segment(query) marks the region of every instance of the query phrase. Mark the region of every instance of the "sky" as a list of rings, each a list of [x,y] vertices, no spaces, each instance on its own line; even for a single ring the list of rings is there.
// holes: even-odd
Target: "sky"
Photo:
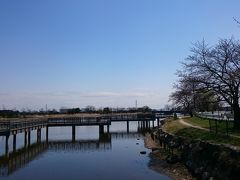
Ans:
[[[176,71],[181,68],[181,62],[189,55],[192,44],[203,39],[210,45],[216,44],[220,38],[229,38],[234,37],[239,40],[240,26],[232,18],[240,19],[239,9],[240,5],[240,0],[116,0],[0,0],[0,109],[16,109],[21,110],[25,109],[38,110],[45,107],[58,109],[62,107],[84,107],[88,105],[99,107],[134,107],[136,99],[139,107],[147,105],[152,108],[160,109],[169,104],[168,99],[169,94],[174,91],[173,86],[177,79]]]

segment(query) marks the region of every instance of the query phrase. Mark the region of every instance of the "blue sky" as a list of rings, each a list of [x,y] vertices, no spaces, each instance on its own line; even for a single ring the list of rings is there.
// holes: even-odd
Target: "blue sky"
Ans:
[[[39,1],[33,0],[0,0],[0,80],[1,84],[0,91],[0,105],[8,109],[38,109],[48,104],[48,108],[73,107],[84,107],[89,104],[98,107],[108,106],[117,107],[127,107],[134,106],[137,98],[139,106],[147,105],[153,108],[161,108],[168,103],[168,97],[172,91],[172,86],[177,78],[175,74],[176,70],[181,68],[180,62],[190,53],[190,49],[193,43],[204,38],[209,44],[215,44],[221,38],[229,38],[233,36],[238,39],[240,32],[240,26],[233,20],[233,16],[240,19],[239,7],[240,1],[235,0],[180,0],[120,0],[43,0]]]

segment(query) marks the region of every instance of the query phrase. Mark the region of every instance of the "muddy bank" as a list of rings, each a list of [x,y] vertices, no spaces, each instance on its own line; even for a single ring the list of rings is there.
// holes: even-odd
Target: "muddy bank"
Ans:
[[[153,170],[167,175],[168,176],[172,179],[175,180],[180,180],[178,179],[185,180],[191,180],[195,179],[189,171],[184,165],[184,164],[178,162],[173,164],[166,161],[169,156],[169,153],[165,151],[162,147],[151,138],[151,134],[149,133],[148,132],[145,136],[144,141],[145,147],[149,148],[147,149],[152,149],[152,151],[149,156],[150,156],[150,161],[148,166]]]
[[[153,149],[154,153],[155,151],[159,152],[161,159],[164,159],[171,164],[175,164],[179,163],[186,167],[193,174],[196,179],[215,179],[232,180],[239,179],[240,175],[240,151],[223,145],[213,144],[197,140],[189,142],[182,138],[164,132],[160,129],[156,129],[156,130],[146,137],[146,147]],[[154,143],[149,141],[148,139],[153,139]],[[163,156],[164,152],[167,153],[166,157]],[[160,148],[155,146],[159,144]],[[161,149],[163,151],[161,154]]]

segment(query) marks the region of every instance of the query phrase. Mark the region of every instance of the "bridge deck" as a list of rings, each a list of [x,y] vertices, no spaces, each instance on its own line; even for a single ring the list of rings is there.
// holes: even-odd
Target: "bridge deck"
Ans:
[[[76,126],[88,126],[109,125],[111,124],[111,120],[109,119],[98,119],[100,118],[92,119],[89,118],[87,119],[81,117],[79,118],[49,118],[47,124],[47,126],[71,126],[75,125]]]
[[[66,116],[51,117],[49,118],[45,117],[39,118],[31,118],[14,119],[8,120],[10,119],[4,119],[0,120],[0,136],[3,135],[7,135],[14,134],[25,131],[50,126],[96,126],[111,125],[111,122],[122,121],[148,121],[155,120],[155,115],[153,114],[139,114],[135,113],[129,114],[125,113],[127,114],[113,114],[105,115],[73,116],[70,115]]]

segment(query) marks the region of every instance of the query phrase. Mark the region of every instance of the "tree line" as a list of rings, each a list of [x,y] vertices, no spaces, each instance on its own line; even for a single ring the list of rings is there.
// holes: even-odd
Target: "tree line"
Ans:
[[[90,105],[83,108],[78,108],[80,107],[72,108],[60,108],[59,112],[55,109],[50,110],[46,110],[40,109],[39,111],[33,110],[35,111],[27,110],[29,111],[5,110],[0,110],[0,117],[5,118],[11,118],[24,117],[30,115],[42,115],[61,114],[69,114],[88,113],[108,114],[111,113],[134,113],[138,112],[147,113],[154,111],[153,110],[147,106],[145,106],[137,108],[110,108],[112,107],[96,108],[95,107]]]

